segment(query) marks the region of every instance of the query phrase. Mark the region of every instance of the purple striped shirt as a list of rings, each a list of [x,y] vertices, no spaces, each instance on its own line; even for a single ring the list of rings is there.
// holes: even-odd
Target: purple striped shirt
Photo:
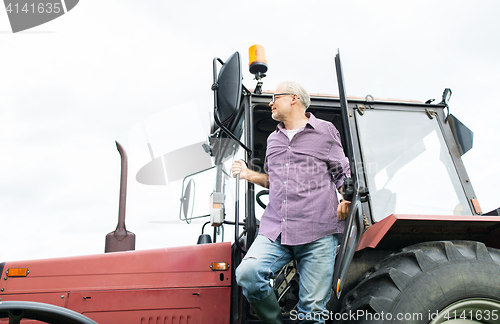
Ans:
[[[338,204],[337,194],[335,188],[339,189],[343,183],[345,174],[350,175],[349,162],[344,153],[339,133],[332,123],[318,119],[310,113],[305,113],[309,120],[305,127],[300,129],[290,141],[287,135],[283,123],[278,124],[277,129],[270,134],[267,140],[266,158],[264,168],[269,177],[269,202],[261,218],[259,233],[274,241],[281,233],[281,243],[285,245],[297,245],[309,243],[331,234],[343,232],[345,221],[338,221],[336,211]]]

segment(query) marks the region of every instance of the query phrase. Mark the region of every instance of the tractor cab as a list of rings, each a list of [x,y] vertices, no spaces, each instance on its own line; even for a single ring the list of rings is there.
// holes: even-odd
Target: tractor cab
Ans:
[[[356,276],[348,276],[351,262],[360,262],[356,257],[361,236],[376,223],[386,224],[390,215],[416,215],[405,218],[401,216],[397,222],[406,231],[410,231],[418,215],[426,215],[416,227],[425,226],[426,235],[433,231],[430,227],[438,221],[445,228],[452,217],[470,217],[482,214],[461,158],[472,146],[472,132],[449,112],[448,101],[452,91],[446,88],[440,103],[375,99],[369,95],[364,98],[347,97],[345,92],[339,53],[336,60],[339,97],[312,94],[308,111],[318,118],[331,122],[340,132],[345,153],[351,161],[352,176],[344,188],[353,202],[347,221],[346,231],[338,248],[334,284],[337,299],[341,298],[343,286],[351,287]],[[236,52],[225,62],[216,57],[213,62],[214,121],[205,151],[211,156],[217,171],[210,200],[210,220],[205,223],[198,243],[210,243],[229,239],[234,242],[233,263],[235,268],[258,233],[259,219],[266,205],[267,190],[251,183],[236,181],[230,176],[231,162],[240,158],[253,170],[263,172],[267,137],[276,130],[277,122],[271,118],[269,103],[272,99],[272,92],[262,90],[267,64],[261,47],[255,46],[250,49],[250,72],[254,74],[257,84],[251,91],[242,84],[240,53]],[[275,289],[286,313],[294,309],[297,299],[293,285],[296,272],[291,263],[276,279]],[[199,217],[190,213],[192,175],[184,179],[180,219],[187,221]],[[396,246],[402,244],[398,233],[388,243]],[[459,231],[449,230],[449,238],[460,238]],[[361,242],[365,248],[376,240],[372,237]],[[363,269],[376,263],[362,259]],[[207,234],[206,225],[212,225],[213,234]],[[241,296],[233,295],[233,300],[241,304]],[[413,243],[418,243],[423,237],[416,234]],[[481,228],[472,231],[484,231],[483,224]],[[483,241],[489,240],[484,234]]]

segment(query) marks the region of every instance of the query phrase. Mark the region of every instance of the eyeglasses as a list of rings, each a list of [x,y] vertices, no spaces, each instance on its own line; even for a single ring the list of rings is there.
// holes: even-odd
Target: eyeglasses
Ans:
[[[273,94],[272,98],[272,102],[275,102],[277,96],[286,95],[293,95],[293,93],[279,93],[277,94]]]

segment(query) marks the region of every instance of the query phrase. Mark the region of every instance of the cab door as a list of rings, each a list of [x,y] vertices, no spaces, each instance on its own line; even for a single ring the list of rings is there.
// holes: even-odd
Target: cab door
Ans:
[[[350,120],[350,114],[345,91],[342,69],[339,52],[335,58],[336,71],[339,90],[343,128],[343,135],[345,139],[346,147],[345,149],[350,161],[351,171],[351,178],[346,178],[343,188],[344,199],[352,201],[350,207],[346,221],[344,233],[336,259],[334,273],[333,288],[336,294],[337,299],[340,299],[345,279],[352,261],[361,235],[363,231],[363,216],[361,203],[366,197],[368,193],[361,185],[358,176],[357,172],[361,167],[360,163],[361,159],[358,152],[353,149],[353,133],[352,124]]]

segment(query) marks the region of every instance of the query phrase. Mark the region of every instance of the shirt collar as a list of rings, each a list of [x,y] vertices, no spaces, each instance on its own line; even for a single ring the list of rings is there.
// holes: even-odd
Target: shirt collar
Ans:
[[[309,119],[306,125],[306,127],[308,123],[313,129],[316,128],[318,121],[316,117],[311,113],[310,112],[306,112],[305,114]],[[281,131],[285,132],[286,130],[282,121],[277,125],[276,130],[277,132]]]

